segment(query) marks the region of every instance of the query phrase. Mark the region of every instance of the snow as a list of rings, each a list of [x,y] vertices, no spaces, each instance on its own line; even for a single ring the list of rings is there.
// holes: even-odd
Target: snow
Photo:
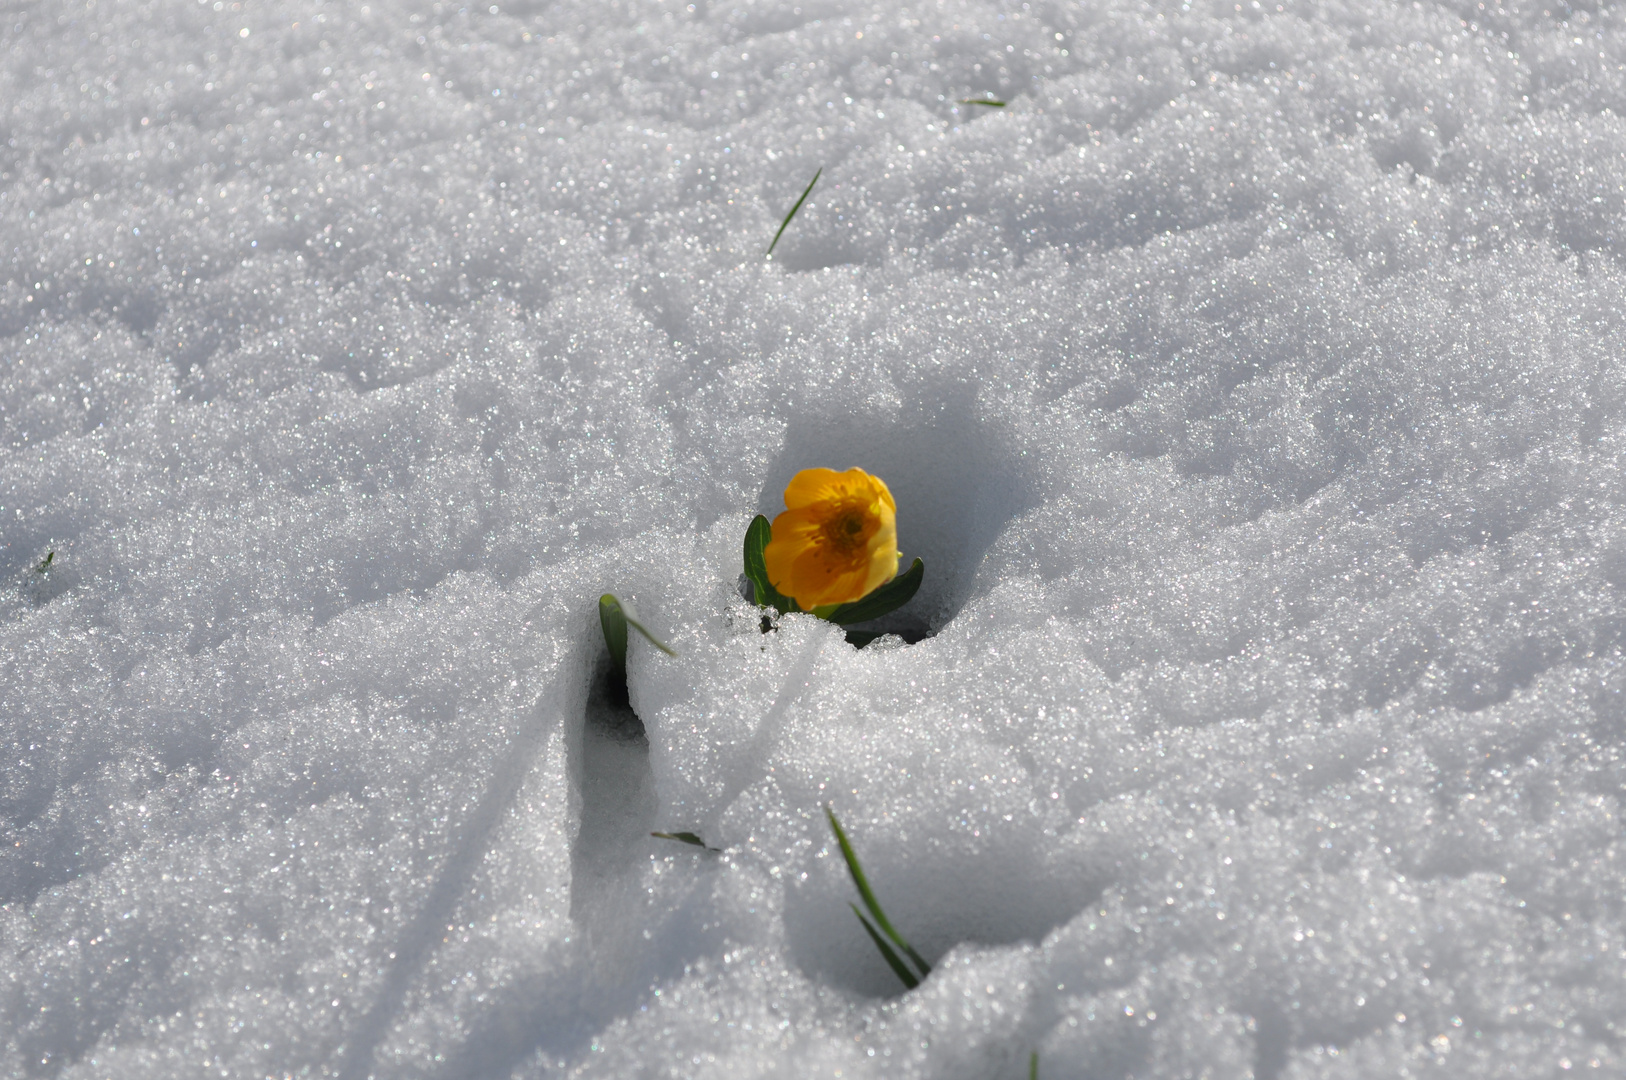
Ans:
[[[76,2],[11,6],[0,18],[0,821],[0,1076],[75,1078],[1024,1077],[1035,1050],[1045,1079],[1621,1076],[1626,1035],[1626,599],[1626,22],[1610,5],[1344,2],[501,2]],[[736,587],[744,528],[803,466],[870,469],[896,494],[902,550],[928,564],[921,594],[868,649],[803,614],[764,634]],[[850,914],[856,896],[822,814],[840,813],[891,918],[935,966],[906,994]],[[680,655],[667,659],[634,635],[625,703],[608,677],[595,600],[623,595]],[[768,261],[763,249],[817,169],[822,178]],[[716,852],[648,836],[695,830]]]

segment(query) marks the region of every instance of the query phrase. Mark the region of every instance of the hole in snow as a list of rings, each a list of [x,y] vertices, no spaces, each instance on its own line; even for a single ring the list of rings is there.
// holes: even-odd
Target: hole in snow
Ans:
[[[647,852],[657,810],[657,804],[644,725],[629,704],[625,679],[609,665],[592,680],[581,738],[573,749],[572,773],[579,778],[580,826],[572,851],[571,918],[592,925],[597,914],[620,906],[609,901],[626,888],[636,887],[638,870]]]
[[[998,434],[974,418],[968,404],[947,404],[919,415],[890,419],[855,416],[817,416],[791,421],[782,451],[770,468],[757,510],[771,520],[784,510],[783,490],[798,470],[823,466],[840,471],[857,466],[885,480],[898,506],[897,523],[903,570],[915,556],[925,560],[925,577],[917,595],[899,611],[861,627],[899,633],[910,643],[940,631],[966,602],[983,555],[1009,520],[1035,505],[1026,474]]]
[[[1021,941],[1038,942],[1099,898],[1110,877],[1086,867],[1056,865],[1038,847],[1027,844],[1000,844],[978,850],[948,850],[920,844],[915,850],[895,833],[868,827],[856,817],[843,821],[878,900],[896,929],[935,967],[957,944],[1006,945]],[[848,905],[860,901],[832,840],[823,872],[787,889],[784,916],[790,953],[799,967],[813,978],[870,996],[894,997],[905,988],[886,964]]]

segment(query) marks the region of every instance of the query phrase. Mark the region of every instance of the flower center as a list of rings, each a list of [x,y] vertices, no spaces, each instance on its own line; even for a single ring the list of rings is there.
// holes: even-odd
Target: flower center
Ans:
[[[820,530],[827,550],[834,554],[850,558],[865,552],[869,522],[862,506],[850,504],[836,506]]]

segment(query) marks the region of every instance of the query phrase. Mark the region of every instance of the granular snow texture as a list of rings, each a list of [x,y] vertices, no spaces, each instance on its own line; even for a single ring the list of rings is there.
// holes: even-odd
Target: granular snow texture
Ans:
[[[1044,1079],[1626,1076],[1626,10],[1609,4],[1257,0],[1217,3],[744,0],[40,2],[0,10],[0,1075],[11,1078],[1024,1078],[1035,1050]],[[830,624],[793,614],[769,634],[736,590],[744,528],[803,466],[866,467],[892,485],[904,554],[926,559],[926,586],[882,639],[858,652]],[[848,909],[856,895],[822,814],[840,814],[893,921],[935,967],[906,994]],[[626,704],[617,700],[595,614],[602,591],[626,597],[678,658],[633,639]],[[819,168],[821,180],[766,260],[782,216]],[[648,836],[654,830],[699,832],[715,853]]]

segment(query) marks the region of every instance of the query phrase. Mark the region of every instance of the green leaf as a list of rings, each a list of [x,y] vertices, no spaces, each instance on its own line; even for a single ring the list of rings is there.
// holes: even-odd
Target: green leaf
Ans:
[[[870,923],[859,911],[857,906],[850,903],[849,905],[887,963],[908,989],[914,989],[919,985],[919,981]]]
[[[771,539],[771,526],[766,516],[758,514],[754,518],[746,531],[743,547],[743,572],[753,588],[753,598],[759,606],[769,606],[768,594],[773,590],[767,578],[764,552]]]
[[[612,594],[605,593],[600,597],[599,608],[601,624],[607,646],[617,670],[624,673],[628,639],[628,626],[636,630],[655,647],[669,656],[676,657],[678,653],[657,638],[638,619],[630,604],[623,603]]]
[[[1003,108],[1007,106],[1006,102],[994,99],[960,99],[958,103],[966,105],[978,105],[997,108]]]
[[[802,206],[822,173],[821,166],[793,206],[784,218],[765,255],[771,256],[776,245],[786,228]]]
[[[855,853],[831,806],[825,805],[827,819],[836,837],[850,874],[865,906],[881,931],[913,961],[923,977],[930,974],[930,966],[902,937],[891,925],[869,885]]]
[[[616,670],[624,674],[628,641],[628,623],[622,606],[614,595],[606,593],[601,596],[599,602],[599,610],[601,626],[607,647]]]
[[[764,552],[771,539],[771,525],[765,516],[757,515],[748,528],[744,543],[744,573],[752,585],[755,601],[760,606],[771,606],[783,613],[793,613],[801,610],[794,600],[779,593],[770,582],[767,575]]]
[[[721,850],[709,846],[695,833],[686,831],[671,833],[657,831],[649,834],[653,837],[675,841],[690,845],[697,846],[709,851],[717,851]]]
[[[676,658],[678,654],[669,646],[656,637],[637,617],[630,604],[623,604],[623,610],[627,623],[636,630],[651,644],[662,652],[671,657]]]
[[[1029,1071],[1029,1080],[1038,1080],[1038,1068],[1039,1056],[1037,1050],[1030,1052]]]
[[[829,620],[843,625],[867,621],[885,615],[907,603],[917,592],[923,580],[924,567],[922,559],[916,558],[907,572],[896,577],[859,600],[841,605],[825,616]]]

